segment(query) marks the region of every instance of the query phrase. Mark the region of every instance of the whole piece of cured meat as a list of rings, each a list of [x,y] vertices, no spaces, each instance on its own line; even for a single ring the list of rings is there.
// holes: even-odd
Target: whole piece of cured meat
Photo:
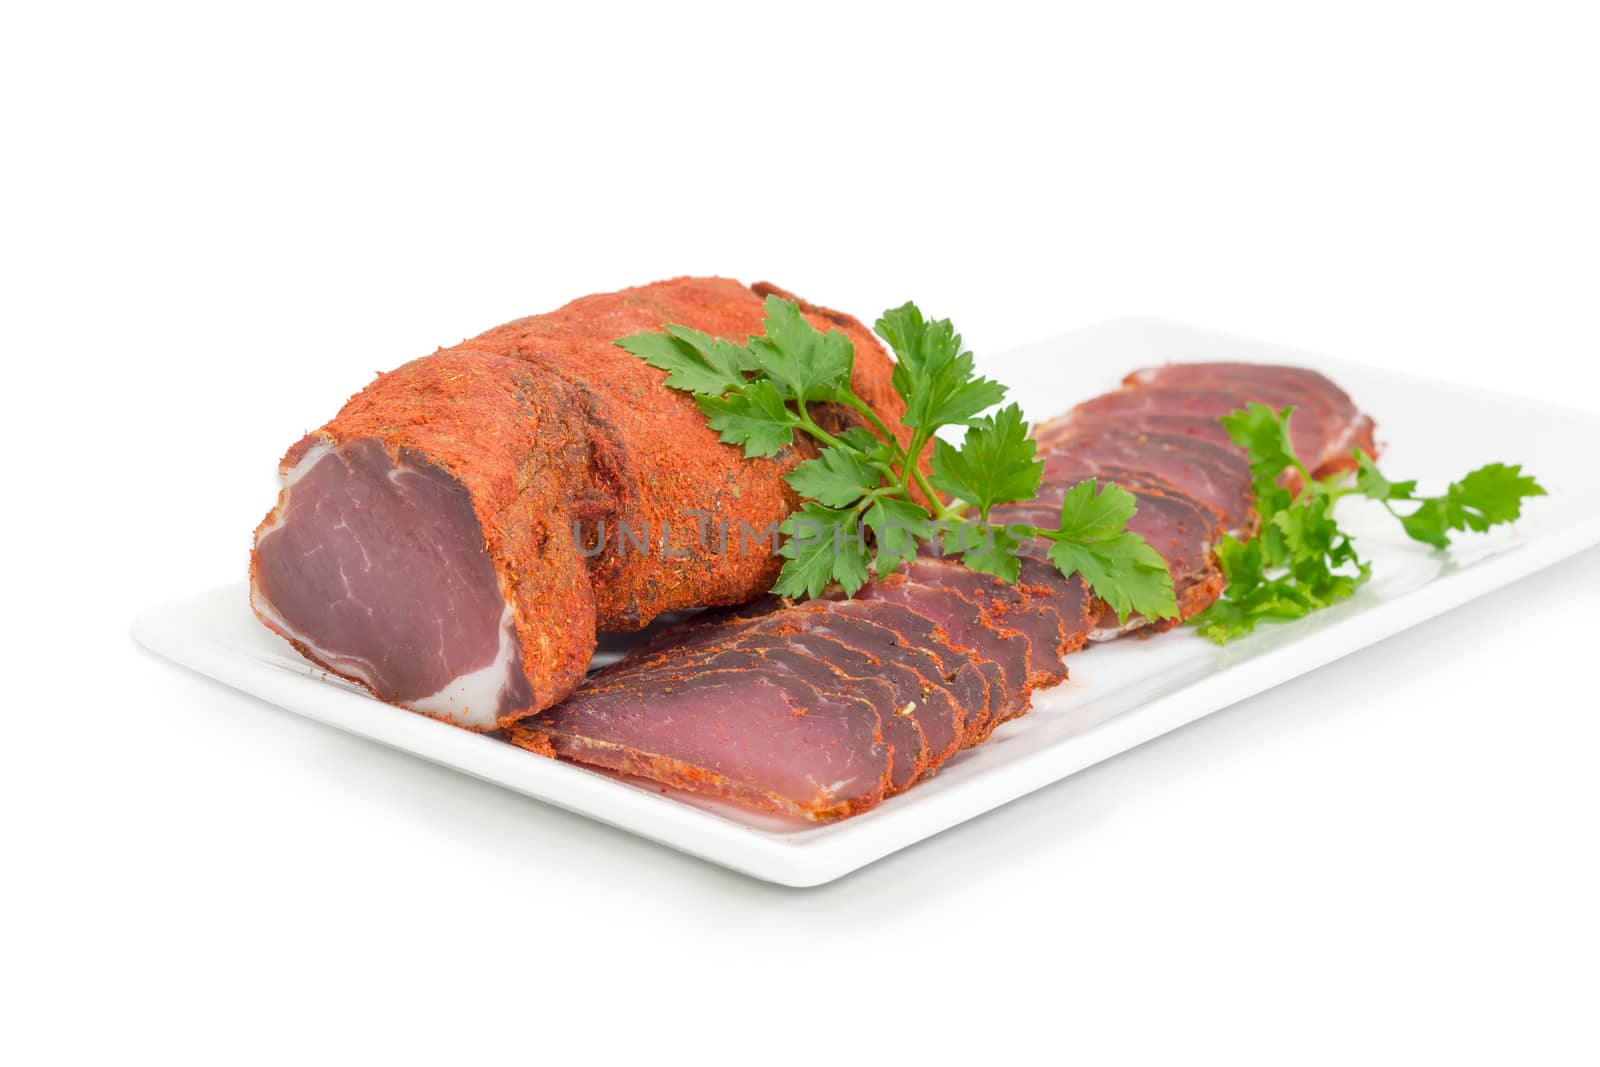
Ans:
[[[283,458],[280,499],[257,531],[251,563],[252,606],[261,620],[318,665],[365,686],[381,699],[473,729],[491,729],[561,700],[584,678],[600,630],[635,631],[664,612],[747,601],[769,588],[782,561],[772,554],[775,527],[797,503],[782,476],[814,451],[803,439],[771,459],[745,459],[740,449],[721,443],[690,395],[664,386],[665,374],[613,344],[621,337],[677,323],[736,341],[762,331],[764,296],[783,291],[719,278],[683,278],[577,300],[552,313],[521,319],[383,374],[349,401],[332,421],[298,441]],[[852,317],[800,302],[813,326],[844,331],[855,347],[853,388],[897,433],[904,406],[890,384],[892,361],[871,334]],[[804,684],[774,677],[761,692],[772,708],[808,693]],[[829,408],[817,416],[837,428],[855,424],[855,412]]]

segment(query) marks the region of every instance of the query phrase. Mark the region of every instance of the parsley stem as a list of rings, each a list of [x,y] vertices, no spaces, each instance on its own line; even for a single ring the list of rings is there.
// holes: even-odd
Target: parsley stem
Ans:
[[[913,458],[907,460],[907,468],[919,489],[925,496],[939,518],[947,518],[954,517],[964,510],[964,506],[958,509],[947,506],[938,493],[931,485]]]
[[[928,501],[929,509],[937,518],[952,518],[943,499],[933,487],[921,469],[918,459],[932,437],[918,428],[913,433],[908,447],[902,451],[901,468],[899,482],[908,492],[914,483]]]
[[[921,452],[925,444],[921,429],[914,429],[909,443],[904,452],[904,457],[899,481],[904,486],[909,488],[914,477],[920,475],[915,459]]]
[[[811,418],[803,402],[798,407],[798,425],[814,438],[829,446],[842,446],[842,442],[836,437],[817,425]]]
[[[865,416],[881,438],[897,450],[899,449],[898,439],[894,433],[870,406],[863,401],[850,390],[845,390],[837,396],[838,401],[845,404]]]

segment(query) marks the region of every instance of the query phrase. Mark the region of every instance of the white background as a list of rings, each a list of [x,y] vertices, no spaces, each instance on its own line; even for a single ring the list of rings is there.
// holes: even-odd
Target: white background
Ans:
[[[0,351],[5,358],[7,715],[0,1044],[10,1062],[356,1062],[718,1058],[748,1061],[1183,1062],[1595,1062],[1600,941],[1593,618],[1600,568],[1596,551],[813,892],[759,885],[533,802],[310,724],[155,660],[131,644],[128,622],[143,605],[239,578],[283,449],[382,368],[573,296],[687,272],[764,278],[865,316],[912,296],[988,352],[1121,314],[1153,314],[1575,405],[1597,406],[1600,269],[1597,34],[1582,5],[988,4],[869,9],[868,4],[519,10],[30,4],[0,24]]]

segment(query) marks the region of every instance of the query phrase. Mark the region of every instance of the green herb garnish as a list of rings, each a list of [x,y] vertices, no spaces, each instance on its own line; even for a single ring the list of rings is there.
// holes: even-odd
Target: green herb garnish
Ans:
[[[1117,486],[1084,481],[1067,492],[1056,529],[989,521],[997,505],[1034,499],[1044,470],[1017,404],[994,409],[1005,398],[1005,386],[975,373],[972,356],[948,320],[928,321],[912,303],[885,312],[874,327],[897,356],[891,383],[907,405],[902,421],[912,434],[904,446],[851,387],[854,347],[844,332],[815,330],[792,301],[769,295],[765,303],[764,332],[742,345],[679,326],[623,338],[617,344],[668,374],[666,385],[694,394],[711,428],[750,457],[775,456],[802,431],[821,447],[786,477],[803,502],[781,525],[783,566],[772,592],[788,597],[817,596],[834,581],[852,596],[873,572],[887,576],[915,557],[924,542],[976,569],[1016,582],[1022,541],[1037,537],[1050,541],[1049,558],[1065,574],[1077,574],[1122,617],[1171,618],[1178,614],[1170,573],[1158,553],[1124,526],[1137,507],[1134,495]],[[858,412],[877,433],[857,428],[835,435],[815,422],[808,404],[840,404]],[[936,436],[947,427],[965,428],[959,447]],[[931,443],[933,450],[926,474],[917,462]]]
[[[1344,474],[1316,480],[1293,451],[1288,430],[1292,407],[1277,410],[1255,402],[1221,420],[1234,441],[1248,453],[1261,524],[1257,536],[1243,542],[1226,535],[1215,551],[1227,583],[1223,597],[1189,621],[1220,645],[1251,632],[1262,619],[1295,619],[1350,597],[1371,575],[1370,564],[1359,557],[1351,537],[1338,527],[1333,506],[1345,496],[1360,495],[1382,502],[1411,538],[1441,549],[1448,546],[1450,531],[1481,530],[1519,518],[1524,499],[1545,494],[1545,490],[1519,467],[1493,463],[1470,472],[1437,497],[1417,496],[1415,481],[1394,482],[1384,476],[1361,449],[1353,452],[1359,466],[1353,485]],[[1300,484],[1298,494],[1283,485],[1285,474],[1291,471]]]

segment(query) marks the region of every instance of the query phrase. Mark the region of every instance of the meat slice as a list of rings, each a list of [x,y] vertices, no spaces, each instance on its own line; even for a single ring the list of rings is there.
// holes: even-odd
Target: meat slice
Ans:
[[[700,671],[647,690],[623,686],[584,692],[509,729],[508,738],[523,747],[788,814],[818,820],[838,818],[875,805],[888,791],[889,752],[878,733],[876,715],[863,714],[861,703],[827,698],[795,677],[768,670]]]
[[[795,602],[766,593],[744,604],[703,610],[682,621],[662,629],[633,647],[624,662],[637,662],[640,658],[658,652],[705,645],[723,639],[780,611],[793,607]]]
[[[1033,598],[1049,601],[1063,619],[1066,642],[1064,654],[1078,651],[1082,648],[1099,614],[1099,602],[1080,576],[1064,574],[1046,559],[1023,554],[1019,558],[1018,586],[1028,591]]]
[[[731,620],[725,612],[707,612],[709,621],[679,629],[680,640],[671,646],[642,648],[594,677],[588,685],[596,688],[670,669],[679,671],[724,651],[783,647],[802,650],[851,678],[873,675],[895,688],[894,713],[914,718],[928,751],[928,765],[935,767],[959,747],[969,709],[981,709],[987,696],[982,677],[967,664],[946,677],[943,665],[926,650],[897,643],[896,635],[872,623],[829,611],[832,602],[823,600],[764,615]]]
[[[831,613],[870,622],[894,634],[895,642],[901,646],[919,649],[934,657],[945,677],[957,677],[964,665],[973,667],[985,683],[984,702],[975,710],[970,707],[962,739],[963,748],[988,736],[1010,703],[1007,675],[999,662],[961,648],[929,617],[900,604],[881,600],[854,599],[833,601]]]
[[[1027,588],[972,569],[958,562],[940,559],[920,558],[900,572],[909,583],[953,592],[973,607],[980,619],[992,628],[1015,631],[1023,636],[1028,645],[1028,679],[1031,687],[1058,684],[1068,671],[1062,661],[1075,635],[1081,646],[1082,633],[1078,631],[1079,618],[1069,622],[1047,598],[1034,596]]]
[[[1162,556],[1176,576],[1200,573],[1210,568],[1210,553],[1219,531],[1218,521],[1211,512],[1187,497],[1159,493],[1144,487],[1129,488],[1136,501],[1136,511],[1126,524],[1126,529],[1140,535]],[[1016,521],[1041,526],[1052,520],[1059,521],[1058,507],[1047,504],[1031,503],[1004,506],[991,512],[996,521]],[[1102,489],[1113,482],[1101,478],[1096,481]]]
[[[857,700],[872,710],[879,724],[880,736],[890,749],[891,759],[888,787],[890,794],[908,788],[927,767],[929,755],[920,727],[914,717],[903,713],[894,688],[882,678],[848,673],[835,662],[814,656],[796,647],[752,647],[744,643],[737,647],[720,651],[695,667],[695,671],[721,669],[742,670],[770,666],[803,679],[823,697],[844,700]]]
[[[1059,480],[1046,481],[1035,500],[1021,507],[1041,526],[1056,523],[1063,498],[1072,487],[1086,480],[1096,482],[1099,487],[1114,484],[1132,493],[1137,501],[1142,501],[1147,514],[1130,522],[1127,528],[1143,536],[1148,527],[1157,537],[1169,538],[1164,542],[1150,541],[1159,552],[1167,545],[1175,551],[1187,543],[1187,535],[1194,531],[1205,531],[1198,549],[1207,559],[1221,532],[1231,532],[1215,511],[1180,488],[1143,472],[1123,470],[1111,467],[1076,469],[1058,467]],[[1186,538],[1182,543],[1172,540],[1168,525],[1151,525],[1161,514],[1173,518]],[[1256,517],[1252,514],[1244,520],[1253,526]],[[1192,556],[1182,566],[1192,568]]]
[[[888,674],[897,669],[911,671],[920,684],[922,699],[914,710],[929,747],[931,766],[937,766],[959,750],[966,736],[968,721],[984,714],[988,701],[988,684],[979,669],[950,649],[947,657],[936,647],[925,648],[906,643],[899,633],[865,616],[830,609],[832,602],[822,601],[795,609],[772,631],[775,636],[799,642],[817,639],[833,641],[873,661]]]
[[[1234,391],[1252,400],[1280,407],[1289,403],[1297,408],[1296,416],[1291,417],[1291,429],[1302,412],[1313,416],[1323,431],[1322,447],[1316,451],[1300,451],[1297,437],[1296,449],[1305,465],[1320,478],[1355,466],[1351,453],[1358,446],[1372,455],[1375,451],[1373,421],[1361,413],[1347,393],[1323,374],[1306,368],[1237,362],[1171,364],[1137,371],[1125,378],[1126,385],[1137,388],[1225,389]]]
[[[1143,384],[1100,395],[1074,407],[1069,416],[1071,420],[1098,421],[1105,416],[1127,417],[1148,414],[1215,419],[1243,408],[1249,399],[1245,393],[1215,386],[1203,388],[1171,388]]]
[[[1354,467],[1353,450],[1358,447],[1375,456],[1374,423],[1358,410],[1347,394],[1324,375],[1304,368],[1250,363],[1173,364],[1137,371],[1127,376],[1121,390],[1098,397],[1036,428],[1043,452],[1062,441],[1096,429],[1115,429],[1187,436],[1229,448],[1236,448],[1217,419],[1254,401],[1277,408],[1295,407],[1290,423],[1291,440],[1298,455],[1315,476],[1325,477]]]
[[[1072,474],[1084,471],[1096,473],[1134,471],[1156,478],[1211,508],[1230,532],[1247,533],[1253,518],[1254,495],[1248,461],[1234,448],[1217,445],[1188,436],[1113,429],[1088,429],[1062,436],[1041,450],[1045,484],[1070,483]]]
[[[928,765],[930,756],[919,725],[899,697],[897,689],[888,680],[864,670],[847,671],[845,657],[816,655],[797,643],[780,639],[764,641],[752,634],[729,645],[701,650],[699,654],[675,656],[653,669],[614,672],[588,691],[598,692],[610,688],[651,689],[693,671],[768,669],[797,677],[825,697],[860,700],[870,707],[877,717],[883,739],[891,748],[890,792],[897,792],[909,787]]]
[[[750,637],[743,645],[756,648],[787,648],[827,664],[843,680],[845,691],[873,693],[886,741],[895,747],[890,787],[896,792],[909,788],[923,774],[933,768],[943,752],[934,750],[922,723],[929,720],[941,739],[955,716],[946,691],[928,688],[916,673],[902,664],[877,662],[839,642],[813,633],[775,634],[769,633]]]
[[[1035,433],[1039,440],[1041,454],[1062,440],[1082,433],[1114,429],[1155,435],[1184,437],[1222,448],[1237,451],[1237,447],[1218,417],[1162,414],[1146,412],[1122,413],[1110,412],[1101,417],[1084,416],[1076,418],[1070,412],[1035,427]]]
[[[1050,442],[1067,431],[1087,427],[1137,429],[1161,432],[1176,428],[1170,419],[1189,420],[1180,424],[1198,432],[1197,422],[1206,427],[1203,438],[1219,444],[1231,444],[1231,440],[1217,419],[1244,408],[1252,399],[1251,393],[1238,389],[1204,388],[1173,388],[1161,386],[1141,385],[1106,394],[1081,404],[1061,420],[1052,420],[1040,433],[1041,441]],[[1296,417],[1290,419],[1290,437],[1297,454],[1303,456],[1320,456],[1329,448],[1330,434],[1317,419]]]
[[[1082,466],[1057,465],[1050,477],[1041,482],[1041,487],[1036,497],[1023,506],[1047,505],[1053,509],[1060,507],[1067,493],[1083,481],[1094,481],[1099,486],[1114,484],[1137,494],[1141,492],[1170,497],[1178,497],[1190,502],[1211,515],[1216,522],[1222,521],[1216,512],[1180,488],[1149,473],[1110,466],[1099,467],[1086,465]]]
[[[902,574],[870,582],[856,593],[856,600],[898,605],[926,619],[952,647],[976,659],[985,660],[998,666],[1002,674],[1003,709],[1007,711],[1023,706],[1031,689],[1028,640],[1017,631],[993,626],[983,619],[972,603],[951,590],[929,587],[907,581]]]
[[[769,458],[750,459],[717,438],[692,396],[664,385],[665,374],[615,345],[618,338],[676,323],[740,340],[762,330],[764,294],[728,279],[687,278],[581,299],[549,314],[521,319],[381,375],[325,425],[290,448],[279,468],[284,482],[276,506],[258,529],[251,565],[252,604],[259,618],[314,662],[365,686],[380,698],[473,729],[492,729],[561,699],[584,678],[600,630],[637,630],[665,612],[745,601],[769,588],[781,563],[761,533],[785,518],[797,501],[783,476],[814,451],[805,439]],[[854,389],[896,433],[903,404],[889,383],[893,364],[869,331],[848,316],[805,305],[813,326],[844,331],[854,345]],[[867,421],[849,409],[820,405],[816,417],[834,428]]]
[[[1171,572],[1182,618],[1189,617],[1214,601],[1221,591],[1223,581],[1210,552],[1221,531],[1216,514],[1190,498],[1158,492],[1143,486],[1125,486],[1136,498],[1136,511],[1125,527],[1144,538],[1162,557]],[[1036,502],[995,508],[990,515],[997,522],[1030,524],[1042,527],[1059,520],[1058,506]],[[1180,620],[1167,620],[1155,623],[1136,615],[1122,622],[1107,605],[1088,639],[1100,642],[1133,630],[1152,627],[1158,630],[1169,628]],[[1023,551],[1042,561],[1047,559],[1048,543],[1041,540],[1025,545]],[[1105,478],[1096,478],[1100,489],[1111,482]]]
[[[1020,561],[1021,574],[1015,584],[950,561],[934,566],[924,559],[907,570],[908,580],[956,593],[975,610],[982,624],[990,628],[1018,630],[1029,643],[1029,691],[1057,685],[1067,677],[1065,656],[1080,649],[1096,628],[1100,605],[1076,576],[1069,578],[1049,563],[1024,557]],[[978,739],[985,737],[998,725],[1027,712],[1032,700],[1026,695],[1003,706],[984,724]]]

